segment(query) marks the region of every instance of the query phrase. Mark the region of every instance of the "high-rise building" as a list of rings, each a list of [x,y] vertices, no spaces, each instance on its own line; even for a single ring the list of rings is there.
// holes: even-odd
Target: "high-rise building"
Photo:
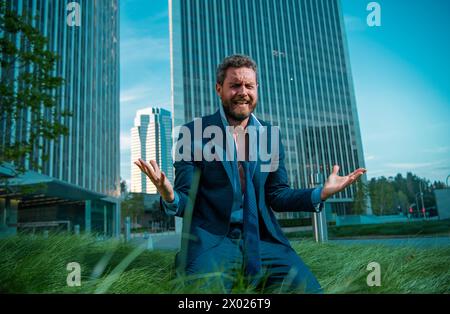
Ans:
[[[118,233],[119,208],[115,199],[120,193],[120,154],[119,51],[119,0],[99,1],[86,0],[70,1],[51,0],[47,1],[31,0],[11,0],[5,2],[7,8],[21,15],[26,13],[35,18],[29,21],[48,39],[47,49],[57,53],[60,57],[54,70],[54,75],[64,78],[64,84],[53,94],[58,98],[57,111],[70,111],[73,116],[60,118],[60,122],[69,128],[69,135],[60,137],[57,141],[43,139],[43,150],[35,150],[32,157],[40,167],[34,170],[25,159],[25,164],[35,177],[40,174],[43,181],[62,186],[70,186],[74,190],[61,188],[58,198],[54,196],[62,205],[69,198],[79,194],[81,203],[77,208],[85,211],[85,218],[81,223],[87,230],[94,229],[96,224],[103,231],[111,233],[111,229],[115,228],[114,233]],[[24,109],[22,119],[14,120],[5,115],[0,118],[0,145],[13,141],[20,141],[27,136],[27,124],[34,122]],[[67,207],[61,206],[50,219],[65,220],[77,214],[69,214]],[[23,194],[19,197],[19,209],[31,205]],[[23,45],[19,34],[15,39],[18,49],[30,49]],[[49,196],[41,201],[40,205],[51,199],[50,194],[54,192],[47,189]],[[49,156],[48,160],[41,159],[44,152]],[[50,115],[49,111],[43,108],[43,115]],[[17,68],[13,75],[19,75],[21,70]],[[37,220],[43,215],[34,215]],[[84,191],[78,194],[72,191]]]
[[[145,108],[147,109],[138,110],[134,122],[134,126],[131,130],[131,192],[138,193],[157,194],[156,188],[150,180],[134,163],[138,158],[148,161],[155,160],[161,169],[166,175],[170,182],[173,182],[172,147],[172,122],[171,113],[165,109],[157,108]]]
[[[359,167],[364,167],[364,158],[342,14],[339,0],[214,0],[169,0],[171,53],[172,101],[175,127],[195,118],[215,112],[221,103],[215,93],[216,67],[227,56],[233,54],[247,54],[258,63],[259,101],[255,113],[257,117],[280,127],[286,154],[286,166],[291,186],[298,188],[311,187],[316,173],[321,173],[323,178],[330,174],[334,164],[341,165],[340,173],[348,173]],[[351,212],[351,204],[355,190],[354,185],[328,200],[334,213],[347,214]],[[305,213],[288,213],[281,217],[299,217]]]

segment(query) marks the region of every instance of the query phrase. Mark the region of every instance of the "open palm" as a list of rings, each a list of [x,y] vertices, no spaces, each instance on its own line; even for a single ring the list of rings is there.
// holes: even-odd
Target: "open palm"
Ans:
[[[360,176],[366,172],[366,169],[362,168],[359,168],[351,173],[345,176],[339,176],[338,173],[340,167],[338,165],[334,165],[333,170],[324,185],[322,189],[321,198],[323,201],[335,194],[343,190],[357,180]]]
[[[139,158],[138,161],[133,162],[140,168],[141,171],[145,173],[155,186],[162,197],[166,201],[171,203],[174,199],[174,193],[173,188],[171,184],[164,173],[160,169],[155,160],[150,160],[150,163],[148,163],[144,160]]]

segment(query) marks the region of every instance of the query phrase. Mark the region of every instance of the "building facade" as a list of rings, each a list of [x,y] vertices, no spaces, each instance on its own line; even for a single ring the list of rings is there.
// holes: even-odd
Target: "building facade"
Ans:
[[[134,126],[131,130],[131,186],[130,191],[134,193],[138,193],[157,194],[156,188],[150,180],[133,162],[140,158],[147,161],[151,160],[155,160],[161,169],[166,175],[169,181],[173,183],[172,145],[172,119],[170,111],[159,108],[148,108],[137,111],[134,122]]]
[[[251,56],[258,65],[259,100],[255,113],[258,118],[280,127],[286,154],[286,166],[291,186],[295,188],[311,187],[317,183],[313,178],[320,174],[325,178],[330,174],[334,164],[341,165],[340,173],[348,173],[359,167],[364,167],[364,158],[341,7],[339,0],[215,0],[170,0],[169,5],[171,48],[172,104],[175,127],[201,116],[213,113],[219,108],[220,100],[215,94],[216,68],[223,58],[232,54],[245,54]],[[341,215],[350,214],[355,187],[351,186],[328,201],[333,212]],[[305,213],[287,213],[278,216],[285,218],[302,217]]]
[[[73,115],[69,117],[60,117],[60,122],[69,128],[69,135],[60,137],[57,141],[43,139],[43,150],[39,149],[35,150],[32,157],[40,167],[36,170],[29,166],[29,161],[25,160],[26,167],[37,174],[65,183],[89,193],[94,193],[97,205],[103,216],[103,211],[110,210],[116,213],[104,215],[117,220],[120,209],[116,200],[120,193],[120,150],[119,55],[119,0],[80,0],[76,1],[56,0],[43,1],[39,0],[11,0],[6,2],[7,8],[21,15],[27,13],[36,18],[30,21],[48,40],[47,49],[56,52],[60,57],[54,70],[54,75],[64,78],[64,84],[54,94],[58,99],[57,111],[69,111]],[[22,119],[15,121],[4,115],[0,121],[0,144],[13,141],[20,141],[27,136],[26,125],[33,122],[24,110]],[[20,35],[15,39],[18,49],[24,49]],[[92,202],[82,208],[91,214]],[[46,109],[42,109],[43,116],[52,114]],[[49,156],[48,160],[42,160],[43,152]],[[19,75],[21,70],[16,70],[13,75]],[[119,222],[115,221],[116,233]]]

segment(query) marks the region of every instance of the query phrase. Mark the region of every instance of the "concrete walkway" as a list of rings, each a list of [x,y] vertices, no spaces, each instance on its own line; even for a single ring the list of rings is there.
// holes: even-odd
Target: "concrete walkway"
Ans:
[[[336,239],[330,239],[329,242],[332,243],[347,245],[363,244],[372,245],[376,244],[396,246],[414,246],[422,248],[428,248],[445,247],[450,248],[450,236],[426,236],[422,237],[396,237],[358,238]],[[173,232],[165,232],[167,233],[146,234],[148,235],[138,234],[134,234],[130,242],[135,245],[139,245],[146,242],[147,244],[147,248],[151,250],[179,250],[181,242],[181,234],[177,234]],[[295,240],[291,240],[291,242],[296,242]]]
[[[368,238],[360,239],[334,239],[330,240],[330,243],[343,244],[367,244],[371,245],[378,244],[396,246],[416,246],[422,248],[428,248],[445,247],[450,248],[450,237],[446,236],[438,236],[434,237],[428,236],[430,237],[405,237],[401,238],[397,237],[393,238],[380,238],[366,239]]]
[[[177,234],[174,232],[166,232],[164,233],[158,233],[143,235],[145,234],[133,234],[130,242],[133,244],[138,245],[142,244],[146,242],[147,244],[147,249],[152,250],[177,250],[180,248],[181,240],[181,234]]]

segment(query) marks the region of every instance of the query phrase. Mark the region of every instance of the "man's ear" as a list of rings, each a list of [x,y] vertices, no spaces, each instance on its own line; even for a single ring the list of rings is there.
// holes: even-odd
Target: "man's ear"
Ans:
[[[215,87],[216,89],[216,94],[220,97],[222,89],[223,88],[222,85],[221,85],[218,83],[217,82]]]

